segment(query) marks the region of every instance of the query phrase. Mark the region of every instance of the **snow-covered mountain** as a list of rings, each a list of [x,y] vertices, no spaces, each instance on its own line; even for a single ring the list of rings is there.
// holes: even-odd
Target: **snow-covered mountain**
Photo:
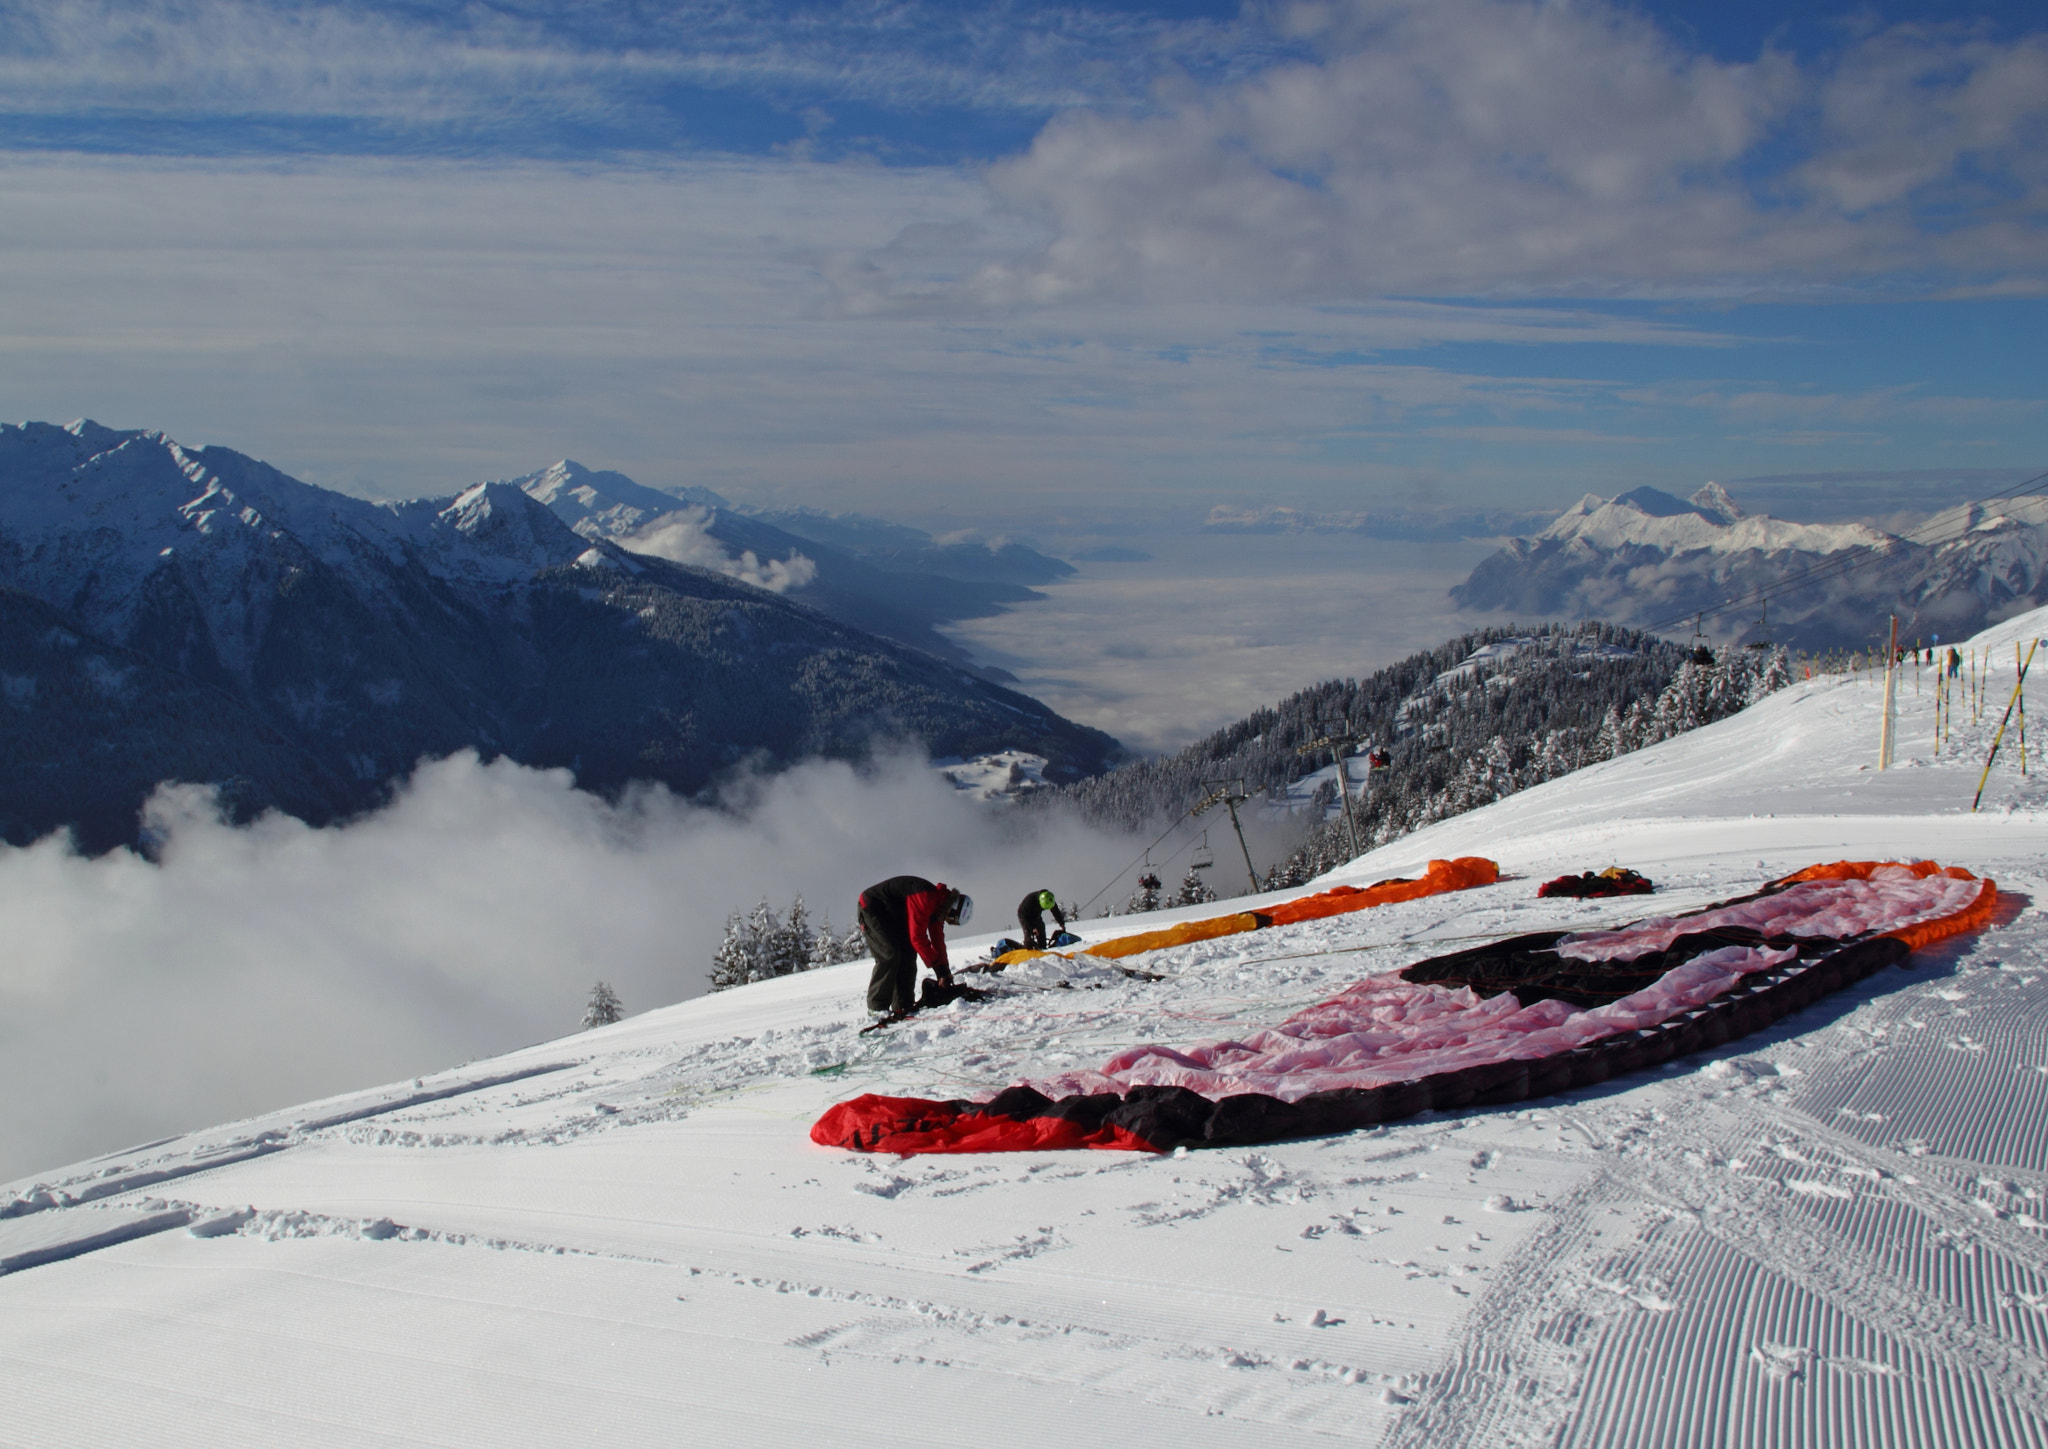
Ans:
[[[1769,606],[1706,623],[1716,642],[1770,641],[1808,650],[1881,644],[1892,612],[1898,613],[1902,639],[1956,639],[2048,600],[2048,529],[2039,497],[1946,514],[1930,534],[1939,542],[1920,543],[1861,524],[1799,524],[1744,512],[1720,484],[1709,483],[1685,501],[1646,486],[1607,500],[1589,494],[1534,537],[1513,539],[1450,591],[1453,599],[1466,609],[1513,611],[1524,615],[1599,618],[1640,627],[1718,608],[1732,598],[1772,588]]]
[[[689,507],[712,509],[730,507],[724,498],[711,490],[692,487],[669,493],[643,486],[621,472],[591,469],[566,458],[546,468],[508,482],[547,507],[581,536],[592,539],[615,538],[636,532],[664,516]]]
[[[35,1175],[0,1191],[0,1418],[9,1439],[50,1449],[158,1439],[339,1449],[397,1444],[666,1446],[697,1435],[745,1445],[1355,1445],[1968,1446],[2048,1443],[2048,970],[2048,781],[2000,768],[1981,814],[1968,808],[1994,718],[1962,713],[1936,748],[1933,691],[1901,693],[1898,764],[1875,770],[1881,684],[1834,675],[1796,683],[1738,715],[1445,821],[1355,861],[1324,884],[1417,875],[1429,857],[1492,856],[1497,885],[1127,957],[1141,971],[1048,958],[998,980],[999,1000],[954,1004],[881,1035],[857,1036],[865,962],[752,984],[448,1071],[167,1139]],[[1990,928],[1937,945],[1736,1040],[1590,1086],[1301,1141],[1154,1156],[1114,1151],[894,1158],[813,1146],[806,1131],[827,1106],[865,1092],[956,1097],[1105,1060],[1140,1043],[1244,1036],[1365,976],[1483,940],[1685,912],[1818,861],[1930,857],[1995,878],[2003,903]],[[1536,881],[1618,863],[1657,880],[1654,900],[1537,900]],[[1982,636],[1993,663],[2048,627],[2043,611]],[[1119,923],[1119,931],[1216,913],[1213,905]]]
[[[541,503],[580,536],[718,571],[781,592],[847,624],[949,659],[999,682],[1014,682],[1006,672],[975,665],[968,653],[938,631],[939,625],[995,614],[1015,604],[1042,597],[1027,586],[1073,573],[1071,566],[1017,545],[939,544],[923,531],[866,517],[804,509],[762,513],[742,512],[712,490],[692,487],[669,493],[647,487],[619,472],[592,470],[571,459],[508,482]]]
[[[481,483],[451,498],[379,505],[317,488],[226,448],[187,449],[161,433],[114,430],[87,422],[0,426],[0,733],[28,751],[0,781],[0,834],[17,841],[68,823],[93,847],[133,838],[138,803],[161,778],[225,782],[237,810],[275,806],[316,821],[365,807],[420,758],[466,748],[574,770],[582,783],[606,790],[640,778],[694,790],[743,758],[859,753],[879,733],[912,734],[945,756],[1029,748],[1068,774],[1098,769],[1115,743],[983,679],[712,570],[638,553],[574,531],[546,502],[516,483]],[[163,737],[108,760],[99,743],[155,716]]]

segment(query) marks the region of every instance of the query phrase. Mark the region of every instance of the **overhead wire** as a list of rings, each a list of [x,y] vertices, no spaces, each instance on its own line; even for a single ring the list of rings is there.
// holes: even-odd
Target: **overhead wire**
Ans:
[[[1106,894],[1127,874],[1147,858],[1152,850],[1156,848],[1177,829],[1195,814],[1194,806],[1177,818],[1156,838],[1141,850],[1140,854],[1122,868],[1093,896],[1076,908],[1074,913],[1077,918]],[[1178,849],[1166,859],[1169,863],[1181,853]]]

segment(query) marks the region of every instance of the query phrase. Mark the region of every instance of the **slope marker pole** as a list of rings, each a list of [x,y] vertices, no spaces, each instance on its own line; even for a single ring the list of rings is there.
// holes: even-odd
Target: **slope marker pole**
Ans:
[[[1890,640],[1887,654],[1878,766],[1880,771],[1888,770],[1893,758],[1894,724],[1896,696],[1897,620],[1894,613],[1890,620]]]
[[[2036,639],[2027,649],[2025,660],[2020,664],[2013,697],[2007,708],[1992,742],[1972,805],[1973,813],[1977,811],[1993,763],[2008,722],[2021,699],[2025,675],[2040,641]]]

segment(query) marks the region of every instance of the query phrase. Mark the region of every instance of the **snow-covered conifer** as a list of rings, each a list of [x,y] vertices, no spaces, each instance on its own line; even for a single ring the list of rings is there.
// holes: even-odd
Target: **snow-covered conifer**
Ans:
[[[857,923],[844,933],[834,933],[828,920],[812,931],[807,952],[808,968],[812,969],[860,959],[868,953]]]
[[[607,981],[599,980],[592,987],[581,1023],[583,1030],[616,1023],[624,1017],[623,1006],[613,988]]]
[[[774,922],[764,944],[763,979],[793,974],[809,968],[812,930],[809,924],[807,909],[800,895],[795,898],[786,918]]]
[[[814,927],[800,895],[783,916],[764,898],[748,913],[735,912],[727,918],[724,937],[712,960],[710,978],[713,991],[833,964],[860,959],[869,953],[857,923],[840,936],[833,933],[828,923]]]
[[[749,916],[735,911],[726,920],[724,938],[712,958],[710,981],[712,990],[728,989],[758,979],[755,973],[761,934],[760,920],[765,911],[773,918],[765,901]]]

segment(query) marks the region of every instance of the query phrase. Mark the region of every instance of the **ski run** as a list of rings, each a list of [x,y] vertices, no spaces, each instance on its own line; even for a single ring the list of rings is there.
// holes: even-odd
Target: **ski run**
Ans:
[[[1800,682],[1729,719],[1515,795],[1384,846],[1305,889],[1417,874],[1430,858],[1491,857],[1498,884],[1109,962],[1038,960],[977,981],[997,992],[861,1037],[863,962],[732,989],[449,1072],[130,1149],[0,1189],[0,1445],[272,1446],[1073,1445],[2034,1445],[2048,1442],[2048,778],[2022,774],[2010,730],[1980,812],[1969,811],[1985,749],[2013,686],[2012,641],[2048,632],[2048,610],[2003,624],[1976,641],[1996,663],[1982,713],[1960,711],[1937,753],[1932,669],[1903,677],[1894,767],[1876,770],[1883,681],[1841,675]],[[1480,940],[1683,912],[1821,861],[1924,858],[1991,877],[2002,902],[1992,928],[1936,945],[1740,1040],[1591,1088],[1254,1149],[893,1157],[815,1147],[807,1131],[826,1107],[862,1093],[951,1098],[1094,1066],[1140,1042],[1190,1043],[1277,1021],[1361,978]],[[1655,897],[1538,900],[1545,878],[1613,864],[1653,877]],[[1210,905],[1115,922],[1118,933],[1216,913]],[[1001,931],[955,943],[972,960]]]

